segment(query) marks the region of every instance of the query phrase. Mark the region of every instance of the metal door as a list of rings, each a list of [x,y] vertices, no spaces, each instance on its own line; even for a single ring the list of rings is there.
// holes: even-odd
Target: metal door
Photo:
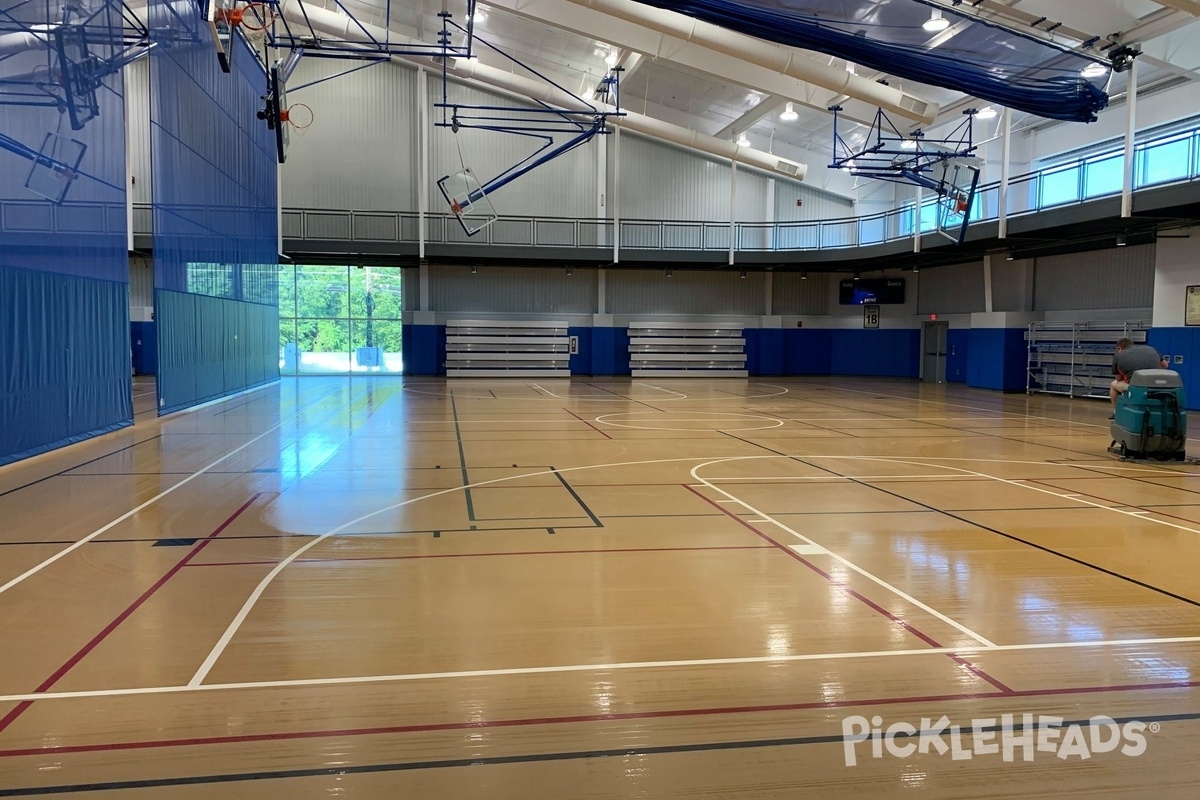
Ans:
[[[946,382],[947,356],[948,322],[942,321],[928,321],[923,323],[922,336],[923,361],[922,380],[927,382],[942,383]]]

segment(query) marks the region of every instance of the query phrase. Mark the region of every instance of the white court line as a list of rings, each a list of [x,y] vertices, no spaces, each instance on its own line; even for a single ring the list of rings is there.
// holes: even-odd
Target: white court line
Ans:
[[[581,664],[440,672],[242,682],[230,683],[16,694],[0,696],[0,703],[221,691],[346,685],[563,673],[762,664],[778,664],[796,662],[937,655],[970,655],[1017,651],[1165,645],[1200,643],[1200,636],[1102,640],[1004,645],[930,648],[832,653],[758,656],[660,661]]]
[[[996,647],[994,643],[946,615],[929,606],[836,553],[829,551],[831,557],[848,568],[958,630],[986,647]],[[703,463],[694,467],[690,472],[692,477],[703,483],[709,488],[731,499],[738,500],[746,508],[763,518],[761,521],[770,523],[809,545],[821,547],[819,543],[801,534],[767,514],[712,483],[699,475],[699,471],[708,465],[740,459],[734,457]]]
[[[810,476],[775,476],[753,477],[716,477],[709,480],[724,483],[748,483],[777,481],[778,482],[790,482],[803,481],[812,482],[897,481],[920,479],[955,480],[961,481],[982,480],[978,477],[967,475],[924,474],[909,475],[892,474],[879,475],[844,476],[832,475]]]
[[[475,482],[466,486],[447,488],[377,509],[318,536],[283,560],[263,578],[245,602],[189,683],[190,688],[199,686],[215,664],[262,594],[283,569],[312,547],[350,527],[382,514],[425,500],[470,488],[475,488],[532,477],[595,469],[674,463],[692,463],[706,459],[696,457],[682,457],[605,463],[538,471]],[[860,456],[827,456],[798,454],[730,457],[706,461],[711,464],[733,461],[774,459],[841,460],[868,460],[933,468],[943,468],[990,478],[995,476],[919,461]],[[966,458],[939,458],[943,461],[996,463],[1044,466],[1046,462],[1013,460]],[[1140,467],[1116,467],[1111,468],[1150,474],[1154,472]],[[1165,474],[1178,475],[1172,471]],[[707,480],[696,478],[707,484]],[[725,495],[736,500],[732,495]]]
[[[685,399],[688,397],[687,395],[676,391],[653,385],[646,383],[634,383],[637,385],[645,386],[649,388],[675,395],[680,398]]]
[[[785,423],[781,419],[760,414],[729,412],[710,412],[690,411],[686,413],[706,415],[695,418],[666,415],[656,412],[624,411],[600,415],[592,420],[597,423],[623,429],[647,431],[699,432],[718,431],[748,431],[767,430],[782,427]],[[662,421],[669,423],[707,423],[713,426],[709,428],[682,428],[644,424],[635,417],[648,416],[652,419],[666,417]],[[726,419],[733,424],[745,424],[747,420],[774,424],[769,424],[746,427],[724,427],[719,424]],[[611,417],[626,417],[625,423],[612,421]]]
[[[291,419],[280,422],[212,462],[174,484],[148,500],[113,520],[107,524],[51,556],[0,586],[0,595],[72,552],[155,503],[159,500],[277,430]],[[298,417],[303,411],[297,410],[290,417]],[[315,403],[326,398],[322,397],[312,402]]]

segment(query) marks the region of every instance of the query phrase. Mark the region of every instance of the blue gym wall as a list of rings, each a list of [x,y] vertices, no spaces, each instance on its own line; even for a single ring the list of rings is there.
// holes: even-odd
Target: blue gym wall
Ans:
[[[77,113],[78,127],[48,99],[47,106],[5,105],[0,116],[0,328],[0,465],[129,425],[133,420],[130,379],[127,237],[126,233],[123,86],[121,71],[105,75],[95,98],[95,116]],[[98,65],[110,61],[117,53],[109,43],[120,35],[120,3],[99,3],[84,25]],[[20,32],[62,21],[44,4],[17,4],[6,11],[9,27]],[[40,48],[10,55],[5,61],[6,72],[16,74],[47,66],[48,57],[57,65],[57,57]],[[31,169],[38,152],[74,167],[71,139],[85,146],[75,179],[65,182],[47,166]],[[65,186],[67,191],[58,204],[58,191]]]
[[[1180,373],[1186,391],[1186,407],[1190,410],[1200,410],[1200,364],[1195,364],[1193,358],[1200,358],[1200,327],[1164,327],[1150,329],[1147,341],[1163,355],[1171,357],[1172,362],[1170,368]],[[1175,363],[1174,356],[1182,356],[1183,363]]]
[[[159,414],[168,413],[278,379],[279,361],[277,262],[277,163],[273,133],[256,116],[266,90],[265,74],[241,39],[235,40],[232,73],[221,72],[208,29],[195,4],[152,0],[149,7],[150,30],[157,47],[151,52],[151,155],[153,166],[154,263]]]

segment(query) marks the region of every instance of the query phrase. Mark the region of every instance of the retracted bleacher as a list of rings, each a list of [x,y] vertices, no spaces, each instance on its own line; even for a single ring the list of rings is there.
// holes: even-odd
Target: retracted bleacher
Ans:
[[[747,377],[745,346],[742,327],[721,323],[652,322],[630,325],[628,329],[631,373],[634,377],[682,377],[695,376],[718,377]]]
[[[446,373],[448,377],[570,377],[568,326],[566,322],[542,321],[453,320],[446,323]]]

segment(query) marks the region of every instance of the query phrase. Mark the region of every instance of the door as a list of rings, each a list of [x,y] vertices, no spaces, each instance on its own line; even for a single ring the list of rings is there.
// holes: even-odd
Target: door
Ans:
[[[928,321],[923,323],[922,335],[923,349],[923,361],[922,380],[927,382],[944,383],[946,379],[946,372],[948,328],[948,322],[942,321]]]

